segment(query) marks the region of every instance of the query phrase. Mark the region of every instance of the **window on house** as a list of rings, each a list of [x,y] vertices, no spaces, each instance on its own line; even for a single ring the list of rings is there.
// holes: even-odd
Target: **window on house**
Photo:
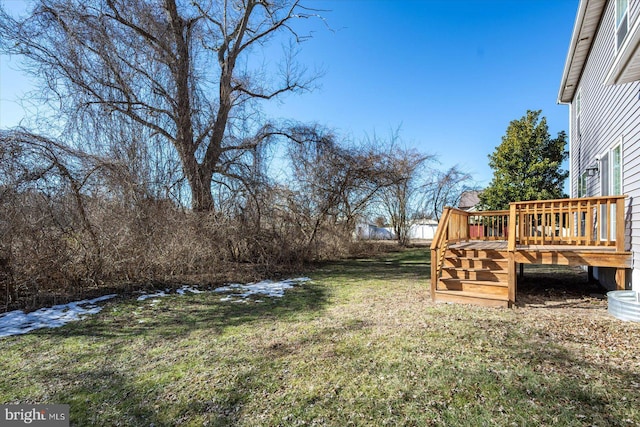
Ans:
[[[611,188],[611,195],[617,195],[622,194],[622,146],[619,142],[611,151],[611,180],[610,184]]]
[[[600,167],[600,183],[602,196],[619,195],[623,193],[622,178],[622,141],[618,141],[610,150],[601,156]],[[609,225],[610,239],[615,241],[616,217],[616,205],[612,204],[609,217]],[[604,218],[606,218],[606,208],[603,204],[601,214],[603,220],[600,227],[602,240],[607,239],[607,229],[605,226]]]
[[[628,0],[616,0],[615,5],[616,26],[615,30],[616,32],[616,48],[619,49],[622,45],[627,34],[628,30]]]
[[[618,195],[622,194],[622,142],[620,139],[614,146],[601,156],[600,166],[601,196]]]
[[[587,177],[588,175],[586,171],[585,171],[579,176],[578,181],[577,197],[583,197],[587,196]]]

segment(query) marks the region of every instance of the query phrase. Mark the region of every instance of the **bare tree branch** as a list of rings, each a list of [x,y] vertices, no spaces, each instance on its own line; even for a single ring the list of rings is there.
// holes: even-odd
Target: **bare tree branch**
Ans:
[[[300,9],[300,0],[229,2],[225,0],[180,2],[170,0],[35,0],[32,14],[18,21],[0,9],[0,51],[24,55],[32,66],[26,70],[44,79],[49,90],[58,96],[63,114],[81,120],[89,114],[118,126],[118,122],[136,124],[163,138],[180,159],[182,170],[190,186],[192,207],[199,210],[213,210],[212,182],[226,153],[254,149],[261,138],[249,143],[246,137],[234,135],[234,129],[247,128],[241,124],[245,112],[258,106],[253,101],[273,99],[285,93],[308,89],[314,77],[304,78],[304,72],[288,63],[282,70],[282,85],[270,88],[263,75],[242,74],[235,68],[251,54],[251,46],[261,47],[278,34],[300,41],[292,21],[311,17],[306,9]],[[82,124],[69,125],[81,130]]]

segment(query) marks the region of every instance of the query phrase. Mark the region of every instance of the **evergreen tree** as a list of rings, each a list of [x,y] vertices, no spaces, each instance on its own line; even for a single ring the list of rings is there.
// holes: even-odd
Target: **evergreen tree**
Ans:
[[[512,121],[509,125],[500,145],[496,149],[494,153],[489,155],[489,164],[494,172],[492,181],[480,196],[482,208],[488,210],[497,210],[508,209],[509,202],[553,199],[567,197],[563,192],[564,182],[569,173],[561,168],[562,163],[567,157],[569,152],[565,151],[566,141],[566,135],[564,131],[559,132],[557,138],[551,139],[545,117],[541,117],[541,110],[535,111],[529,111],[521,119]]]

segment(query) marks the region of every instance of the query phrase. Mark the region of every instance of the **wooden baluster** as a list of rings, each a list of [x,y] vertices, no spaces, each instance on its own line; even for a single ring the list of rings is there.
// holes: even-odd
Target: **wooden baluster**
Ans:
[[[605,225],[606,229],[606,244],[608,245],[612,243],[613,243],[613,239],[611,235],[612,216],[611,207],[611,199],[607,199],[606,202],[606,221]]]
[[[561,243],[564,243],[566,237],[565,233],[566,225],[564,210],[564,204],[560,202],[559,209],[558,217],[559,223],[559,239]]]
[[[568,213],[569,231],[569,241],[572,242],[574,241],[574,237],[576,234],[574,213],[572,208],[572,204],[570,202],[568,205],[568,210],[567,215]]]
[[[586,230],[586,245],[593,245],[593,212],[592,201],[588,199],[587,204],[586,226],[585,232]]]
[[[579,245],[583,246],[588,244],[586,236],[587,235],[586,228],[586,221],[587,213],[585,209],[585,204],[583,201],[579,201],[577,208],[579,219],[580,217],[580,235],[579,233],[580,238]]]
[[[555,244],[557,240],[556,237],[557,237],[556,232],[556,224],[557,224],[556,220],[555,209],[556,205],[555,203],[551,203],[550,211],[551,227],[551,244]]]
[[[544,203],[540,204],[540,227],[541,225],[540,240],[541,238],[540,244],[544,245],[546,241],[546,206]]]
[[[549,207],[546,203],[543,206],[543,227],[542,242],[544,245],[548,244],[550,231],[549,230],[550,224],[549,211]]]
[[[533,211],[532,224],[533,228],[532,232],[533,232],[532,236],[532,240],[533,244],[537,244],[537,239],[538,235],[537,230],[538,221],[537,212],[537,207],[534,203],[533,206]]]
[[[585,224],[585,228],[584,237],[586,246],[592,246],[591,235],[592,235],[591,228],[591,221],[592,221],[591,217],[592,215],[591,210],[592,200],[586,200],[584,206],[585,210],[584,212]]]

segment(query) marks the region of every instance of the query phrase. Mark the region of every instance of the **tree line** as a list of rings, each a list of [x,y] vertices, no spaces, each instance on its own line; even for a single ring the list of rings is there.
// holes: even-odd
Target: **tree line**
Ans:
[[[445,206],[456,206],[461,193],[472,186],[471,176],[457,166],[442,170],[435,155],[405,147],[398,131],[355,141],[321,125],[265,117],[263,106],[286,95],[312,90],[320,76],[296,61],[296,51],[310,35],[301,32],[300,21],[323,20],[321,13],[295,0],[35,0],[24,16],[13,16],[0,4],[0,53],[21,56],[24,72],[41,84],[27,101],[41,108],[20,127],[0,130],[0,281],[5,309],[16,306],[35,306],[66,293],[86,293],[106,287],[189,281],[199,283],[235,280],[238,274],[253,278],[282,273],[310,261],[348,255],[363,245],[353,239],[356,222],[377,220],[378,224],[391,227],[400,245],[409,244],[409,227],[414,219],[438,218]],[[512,201],[559,197],[567,174],[560,167],[566,157],[564,132],[552,140],[540,111],[529,111],[524,118],[511,122],[501,144],[489,158],[495,177],[480,197],[484,209],[502,209]],[[284,42],[290,48],[279,58],[261,61],[268,46]]]
[[[31,101],[45,107],[23,127],[0,130],[0,276],[5,307],[35,305],[62,292],[89,291],[107,286],[178,281],[221,281],[234,271],[250,276],[271,275],[312,260],[338,256],[354,249],[353,233],[355,222],[382,215],[388,220],[401,244],[407,244],[409,221],[418,215],[437,217],[445,205],[454,203],[472,178],[457,167],[441,172],[434,156],[404,147],[397,133],[353,142],[320,125],[265,118],[262,106],[285,95],[312,90],[319,76],[295,61],[296,50],[309,35],[300,33],[298,21],[322,18],[319,11],[310,9],[297,0],[191,0],[36,0],[24,16],[16,17],[0,6],[0,52],[24,58],[24,71],[42,84]],[[254,60],[267,45],[285,40],[291,48],[276,62],[264,64]]]

